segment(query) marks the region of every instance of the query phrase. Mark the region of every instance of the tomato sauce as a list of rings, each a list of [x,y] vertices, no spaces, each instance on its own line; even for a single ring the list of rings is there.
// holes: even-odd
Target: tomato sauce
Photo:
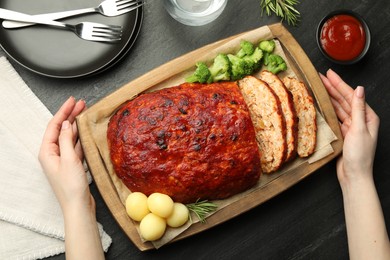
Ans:
[[[366,41],[366,37],[364,29],[362,24],[354,17],[350,15],[341,14],[343,15],[335,15],[325,22],[323,26],[321,31],[320,40],[323,50],[331,57],[336,60],[344,61],[348,61],[353,59],[359,56],[362,52],[365,46]]]

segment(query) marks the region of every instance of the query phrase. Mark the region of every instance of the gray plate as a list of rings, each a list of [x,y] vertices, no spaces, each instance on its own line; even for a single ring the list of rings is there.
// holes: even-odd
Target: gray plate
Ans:
[[[113,65],[121,59],[132,47],[137,37],[141,27],[143,15],[143,6],[131,12],[117,17],[108,17],[98,14],[89,14],[61,20],[68,23],[76,23],[84,21],[88,21],[109,24],[122,25],[124,30],[122,40],[117,43],[106,43],[86,41],[79,38],[72,32],[39,25],[18,29],[6,29],[0,26],[0,44],[4,51],[14,60],[26,68],[36,73],[46,76],[58,78],[73,78],[85,76],[98,73],[105,70]],[[76,9],[96,6],[101,2],[98,0],[36,0],[32,1],[18,0],[5,0],[0,2],[0,7],[30,14],[46,13]]]

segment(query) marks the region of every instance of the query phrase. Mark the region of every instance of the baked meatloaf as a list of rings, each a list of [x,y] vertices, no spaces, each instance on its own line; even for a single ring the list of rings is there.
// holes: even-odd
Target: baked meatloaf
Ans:
[[[267,83],[269,86],[275,93],[278,97],[280,101],[286,128],[287,155],[285,161],[291,160],[295,158],[297,151],[297,142],[298,124],[298,120],[293,101],[293,97],[290,91],[285,87],[284,83],[280,80],[278,76],[266,70],[265,70],[260,73],[259,78]]]
[[[174,201],[186,203],[194,202],[198,199],[222,199],[243,191],[255,185],[258,181],[261,173],[260,158],[260,153],[256,140],[254,127],[251,120],[248,108],[235,82],[226,82],[209,84],[187,83],[177,86],[143,94],[123,105],[111,118],[108,125],[107,136],[111,160],[116,174],[131,191],[140,191],[147,195],[157,191],[171,196]]]
[[[283,79],[283,81],[288,90],[292,93],[293,97],[294,105],[297,113],[298,119],[298,141],[297,152],[300,157],[306,157],[314,153],[316,147],[317,139],[317,133],[316,112],[313,99],[307,88],[304,83],[295,78],[287,77]]]
[[[250,110],[252,121],[255,127],[257,140],[259,144],[261,155],[261,161],[262,171],[265,173],[270,173],[276,171],[281,167],[285,160],[287,152],[286,133],[286,129],[280,102],[278,97],[273,90],[269,87],[267,83],[252,76],[247,76],[239,81],[239,87]]]

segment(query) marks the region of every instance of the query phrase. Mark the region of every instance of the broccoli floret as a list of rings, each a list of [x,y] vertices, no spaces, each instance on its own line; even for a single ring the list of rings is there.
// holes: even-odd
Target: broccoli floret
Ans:
[[[241,58],[248,55],[252,55],[255,49],[254,45],[251,42],[244,40],[240,42],[240,47],[241,47],[239,51],[237,52],[236,56],[240,58]]]
[[[204,62],[198,62],[196,65],[197,67],[194,73],[186,78],[186,81],[190,83],[198,82],[203,83],[210,83],[212,79],[211,77],[211,73],[207,66]]]
[[[268,53],[272,53],[275,47],[275,43],[274,40],[264,40],[266,41],[261,41],[259,44],[259,48],[263,51]]]
[[[251,55],[248,56],[244,56],[243,59],[247,62],[248,62],[252,63],[253,69],[256,70],[260,68],[261,66],[261,62],[260,62],[263,56],[263,51],[258,47],[256,47],[254,51]]]
[[[253,63],[245,61],[245,60],[234,55],[230,54],[227,55],[230,61],[231,65],[231,79],[233,80],[237,80],[242,78],[252,73],[254,69],[253,64]]]
[[[212,81],[217,82],[217,81],[226,80],[230,80],[231,72],[231,66],[230,61],[226,54],[218,54],[214,60],[213,64],[209,67],[209,68],[211,75]]]
[[[287,69],[287,65],[283,58],[281,56],[274,54],[270,54],[268,55],[267,56],[267,69],[274,74],[276,74],[280,72],[280,71],[284,71]]]
[[[268,65],[268,58],[270,54],[266,52],[263,52],[263,61],[264,65]]]

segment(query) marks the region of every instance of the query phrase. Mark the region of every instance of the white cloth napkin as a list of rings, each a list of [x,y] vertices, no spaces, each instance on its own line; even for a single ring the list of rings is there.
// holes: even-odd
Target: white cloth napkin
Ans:
[[[65,252],[63,216],[57,200],[41,168],[37,159],[39,149],[46,126],[52,115],[23,81],[5,57],[0,57],[0,166],[0,259],[39,259]],[[107,251],[111,243],[111,239],[104,231],[99,223],[103,249]]]

